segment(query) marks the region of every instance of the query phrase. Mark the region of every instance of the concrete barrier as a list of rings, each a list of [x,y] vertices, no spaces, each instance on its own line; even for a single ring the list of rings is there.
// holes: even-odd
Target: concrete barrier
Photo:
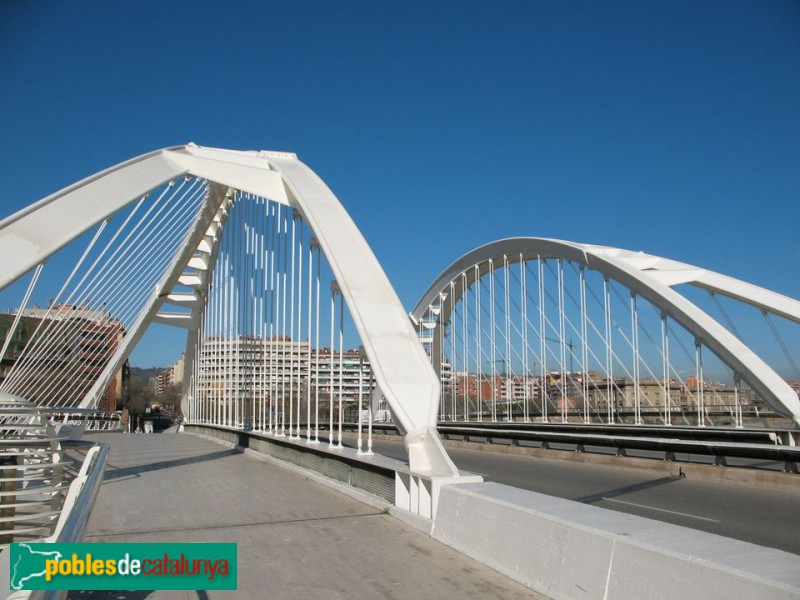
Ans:
[[[394,473],[395,493],[401,499],[393,513],[448,545],[554,600],[800,600],[800,556],[690,529],[494,483],[441,484],[436,495],[432,485],[425,484],[424,494],[413,487],[422,485],[409,476],[407,465],[377,455],[366,460],[347,448],[332,450],[295,441],[213,427],[191,426],[186,430],[286,461],[286,448],[349,463],[367,463]],[[430,513],[404,504],[419,504],[422,496],[434,503]],[[297,465],[322,471],[300,459]]]
[[[800,556],[703,532],[599,508],[494,483],[442,486],[433,533],[433,537],[551,598],[557,599],[640,600],[777,600],[800,599]]]
[[[335,446],[330,447],[326,444],[309,444],[304,438],[278,437],[261,432],[246,431],[224,427],[192,424],[185,427],[186,433],[200,436],[243,450],[251,450],[317,473],[332,480],[342,482],[389,501],[398,508],[420,518],[411,518],[415,524],[424,524],[419,527],[429,533],[437,504],[440,487],[449,483],[482,481],[483,477],[466,473],[459,477],[432,477],[428,475],[412,473],[406,463],[377,454],[365,455],[352,448]]]

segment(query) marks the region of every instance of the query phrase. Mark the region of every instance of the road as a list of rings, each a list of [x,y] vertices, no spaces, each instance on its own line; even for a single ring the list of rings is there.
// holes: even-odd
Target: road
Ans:
[[[800,503],[800,478],[798,492],[765,491],[739,484],[711,482],[698,479],[672,477],[638,468],[629,468],[581,463],[567,460],[509,455],[484,451],[449,448],[448,453],[460,469],[480,474],[487,480],[675,524],[786,551],[800,555],[800,524],[797,516]],[[401,442],[375,440],[373,447],[376,452],[406,461],[407,457]],[[355,438],[347,436],[345,441],[352,445]]]

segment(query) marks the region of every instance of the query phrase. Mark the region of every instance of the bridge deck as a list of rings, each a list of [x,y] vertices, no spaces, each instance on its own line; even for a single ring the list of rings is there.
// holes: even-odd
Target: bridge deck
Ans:
[[[296,474],[211,442],[186,434],[165,433],[152,435],[108,433],[90,436],[112,444],[105,477],[88,526],[85,541],[134,542],[234,542],[238,543],[239,577],[237,592],[202,591],[106,592],[70,592],[68,598],[226,598],[386,598],[399,599],[438,598],[479,599],[544,598],[534,592],[447,547],[386,514]]]

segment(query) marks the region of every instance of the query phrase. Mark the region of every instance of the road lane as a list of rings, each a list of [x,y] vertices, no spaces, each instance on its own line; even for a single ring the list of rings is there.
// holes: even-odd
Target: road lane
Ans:
[[[704,481],[699,479],[664,476],[663,472],[652,472],[639,468],[590,464],[560,459],[547,459],[474,450],[451,448],[447,450],[458,468],[480,474],[487,480],[674,524],[701,530],[790,552],[800,555],[800,525],[798,521],[799,493],[758,489],[740,484]],[[374,451],[402,460],[407,460],[402,442],[375,440]],[[347,445],[354,445],[354,437],[346,436]]]

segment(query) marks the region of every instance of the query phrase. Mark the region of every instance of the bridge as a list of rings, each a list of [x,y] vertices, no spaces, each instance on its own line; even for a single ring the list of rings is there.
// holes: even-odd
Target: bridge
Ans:
[[[793,554],[632,518],[488,482],[455,466],[437,427],[471,427],[487,440],[519,427],[531,434],[538,426],[603,427],[604,440],[635,432],[691,430],[703,440],[727,431],[741,455],[739,436],[772,436],[762,449],[794,472],[800,402],[786,372],[800,377],[792,350],[800,317],[799,301],[704,268],[638,252],[542,238],[505,239],[482,246],[449,264],[408,313],[357,227],[327,185],[292,153],[211,149],[189,144],[139,156],[67,187],[0,222],[0,289],[21,289],[19,308],[8,321],[1,358],[12,363],[0,384],[4,430],[4,542],[59,535],[68,511],[51,509],[55,498],[70,497],[56,459],[69,447],[70,426],[53,427],[46,415],[97,409],[106,402],[130,354],[153,324],[186,331],[182,401],[183,439],[196,435],[286,463],[322,479],[343,482],[433,537],[550,597],[798,597],[798,558]],[[374,422],[389,419],[402,437],[405,461],[389,460],[374,453]],[[48,290],[46,308],[28,307],[42,285]],[[28,487],[38,495],[29,507],[16,502]],[[30,329],[25,347],[14,344],[24,326]],[[347,421],[354,422],[353,448],[347,448]],[[121,437],[111,434],[112,454]]]

